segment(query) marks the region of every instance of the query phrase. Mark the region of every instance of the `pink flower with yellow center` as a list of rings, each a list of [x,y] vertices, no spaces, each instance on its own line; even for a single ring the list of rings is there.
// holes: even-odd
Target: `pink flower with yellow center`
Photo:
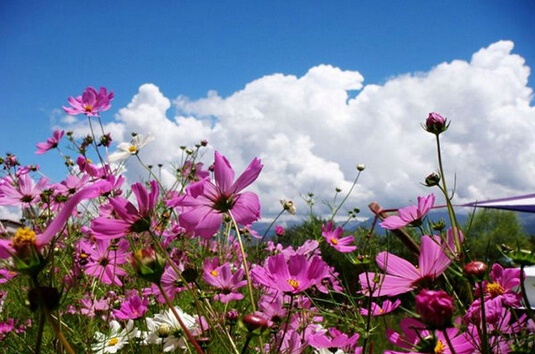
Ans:
[[[269,288],[280,291],[287,294],[298,294],[315,286],[320,286],[323,279],[328,276],[328,267],[324,261],[318,256],[312,256],[310,259],[303,255],[298,254],[290,256],[288,262],[283,254],[279,254],[268,258],[263,266],[255,266],[251,271],[252,278],[258,283]]]
[[[87,116],[98,116],[100,112],[108,110],[111,106],[111,101],[114,97],[114,92],[109,92],[102,86],[98,92],[92,87],[87,87],[81,96],[75,97],[69,97],[68,101],[71,107],[62,107],[67,114],[73,115],[84,114]]]
[[[322,226],[322,235],[328,244],[332,247],[338,251],[342,253],[348,253],[352,252],[357,249],[357,246],[353,245],[354,237],[351,235],[345,237],[341,237],[343,231],[342,227],[334,228],[332,221],[327,224]]]

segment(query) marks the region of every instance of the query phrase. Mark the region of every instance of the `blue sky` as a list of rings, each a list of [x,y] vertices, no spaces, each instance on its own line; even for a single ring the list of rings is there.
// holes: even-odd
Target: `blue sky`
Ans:
[[[105,116],[108,121],[123,125],[115,130],[117,141],[126,138],[128,129],[143,127],[130,124],[118,111],[134,101],[142,85],[151,83],[140,97],[150,97],[164,105],[163,115],[172,121],[177,118],[213,116],[223,125],[231,121],[228,110],[208,108],[202,104],[216,104],[238,110],[233,104],[252,87],[265,87],[276,81],[278,85],[292,85],[291,78],[303,78],[313,68],[325,65],[353,75],[348,79],[356,82],[340,89],[355,98],[368,85],[386,89],[404,82],[395,80],[406,75],[413,77],[431,77],[434,69],[444,63],[470,62],[474,53],[502,40],[513,41],[514,49],[502,45],[497,52],[506,57],[522,57],[525,63],[517,63],[513,71],[535,66],[535,4],[530,1],[414,1],[93,1],[2,2],[0,6],[0,84],[1,110],[0,153],[11,152],[17,154],[24,164],[39,163],[46,169],[53,169],[52,156],[34,156],[35,144],[46,139],[54,126],[66,127],[61,109],[68,96],[79,95],[86,86],[106,86],[117,94],[112,108]],[[353,179],[349,168],[342,166],[348,161],[365,162],[374,146],[365,144],[356,155],[337,160],[330,150],[345,151],[347,147],[320,144],[314,132],[303,136],[304,146],[311,147],[303,152],[334,169],[334,180],[344,185]],[[375,181],[372,185],[363,187],[361,196],[393,203],[414,200],[416,196],[385,196],[379,190],[379,181],[393,188],[399,184],[386,176],[395,172],[378,164],[369,178]],[[502,186],[495,190],[496,194],[533,192],[533,184],[514,185],[517,177],[503,176],[500,168],[486,165],[468,174],[488,173],[488,187]],[[524,122],[529,129],[533,127],[533,110],[529,90],[535,83],[532,75],[515,91],[528,106]],[[244,167],[250,154],[207,130],[236,161],[236,167]],[[356,125],[357,130],[369,128],[374,116],[369,110],[367,120]],[[467,201],[479,192],[471,185],[463,191]],[[319,178],[319,182],[303,188],[320,188],[332,181]],[[265,101],[253,108],[265,117],[270,115],[258,108],[272,101]],[[314,124],[303,122],[302,128],[324,124],[318,119]],[[428,107],[427,112],[443,106],[437,101]],[[256,100],[269,90],[256,89]],[[470,133],[463,131],[456,138],[460,141]],[[291,192],[281,187],[280,197]],[[163,128],[153,125],[154,135]],[[280,118],[289,111],[276,111]],[[467,92],[479,98],[482,92]],[[454,108],[465,104],[457,99]],[[526,168],[535,170],[532,160]],[[464,114],[452,108],[450,113]],[[180,146],[179,135],[173,140]],[[281,170],[285,175],[295,170]],[[272,137],[281,136],[273,130]],[[519,157],[518,164],[527,163]],[[413,119],[422,121],[425,115]],[[503,197],[490,193],[488,197]],[[276,172],[267,171],[274,178]],[[411,192],[421,192],[416,187]]]

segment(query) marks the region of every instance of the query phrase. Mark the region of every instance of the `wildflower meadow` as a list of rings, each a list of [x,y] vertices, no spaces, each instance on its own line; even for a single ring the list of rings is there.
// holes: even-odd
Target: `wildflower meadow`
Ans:
[[[367,200],[377,220],[367,232],[358,232],[343,220],[355,219],[357,208],[341,216],[347,197],[332,206],[332,215],[316,215],[322,226],[299,245],[283,245],[288,232],[277,221],[282,214],[296,214],[294,202],[282,199],[280,213],[265,231],[259,232],[254,223],[261,221],[260,197],[248,189],[263,171],[262,161],[255,157],[243,171],[235,171],[223,151],[205,155],[209,142],[203,140],[190,147],[181,147],[184,157],[173,166],[174,183],[163,185],[156,167],[145,165],[139,152],[155,138],[142,132],[133,133],[131,141],[112,146],[113,139],[101,123],[115,96],[109,89],[88,87],[80,96],[68,98],[64,111],[70,115],[86,115],[90,134],[80,139],[72,132],[54,131],[50,138],[37,144],[37,154],[58,154],[59,163],[65,170],[65,179],[54,183],[35,165],[21,163],[13,153],[1,158],[0,205],[21,209],[21,219],[2,226],[0,242],[0,353],[289,353],[432,353],[436,354],[501,353],[535,353],[535,316],[527,298],[524,268],[535,264],[534,250],[520,249],[514,241],[493,252],[502,252],[509,264],[489,263],[472,257],[455,211],[453,182],[446,180],[442,160],[441,138],[455,125],[435,111],[422,119],[422,134],[432,134],[436,139],[437,152],[436,171],[414,183],[423,183],[430,192],[417,198],[417,203],[391,212]],[[124,163],[128,159],[145,167],[147,175],[142,180],[125,182]],[[391,237],[400,240],[406,252],[400,254],[377,247],[374,238]],[[439,201],[444,199],[448,220],[432,220],[428,214]],[[326,251],[350,265],[342,271],[327,261]],[[357,165],[353,188],[365,174],[365,165]]]

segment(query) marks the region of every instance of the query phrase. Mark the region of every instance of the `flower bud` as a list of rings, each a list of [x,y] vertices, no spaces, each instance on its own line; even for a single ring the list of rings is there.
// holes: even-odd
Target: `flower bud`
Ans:
[[[426,177],[425,180],[425,186],[430,187],[431,187],[435,186],[439,184],[441,178],[439,177],[441,176],[436,173],[432,173]]]
[[[436,291],[432,290],[422,289],[415,299],[415,310],[420,315],[421,321],[427,325],[431,329],[437,329],[441,330],[452,326],[452,318],[454,310],[454,302],[450,295],[441,290]]]
[[[140,278],[147,280],[156,284],[160,282],[165,267],[165,263],[164,259],[159,256],[152,248],[147,248],[133,252],[130,258],[130,262],[136,273]]]
[[[268,321],[264,318],[259,315],[252,313],[245,315],[242,320],[242,322],[245,327],[249,332],[253,332],[256,333],[264,331],[268,326]]]
[[[430,112],[426,121],[424,129],[429,132],[433,134],[438,135],[444,132],[448,129],[449,123],[447,123],[447,119],[446,119],[438,113],[434,112]]]
[[[296,211],[296,208],[293,202],[294,201],[282,199],[280,202],[284,210],[291,214],[291,215],[295,215]]]
[[[464,266],[463,271],[464,275],[479,281],[483,280],[486,274],[488,267],[486,263],[479,261],[471,261]]]
[[[363,164],[358,164],[356,167],[359,172],[360,172],[364,171],[366,166]]]
[[[285,230],[283,226],[277,225],[275,227],[275,234],[279,237],[283,237],[285,234]]]

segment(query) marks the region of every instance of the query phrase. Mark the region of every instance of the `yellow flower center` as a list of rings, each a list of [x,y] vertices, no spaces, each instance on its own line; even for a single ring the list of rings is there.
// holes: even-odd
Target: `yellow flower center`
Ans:
[[[128,149],[129,151],[129,152],[133,154],[137,152],[137,147],[133,145],[131,145],[131,147],[130,145]]]
[[[119,339],[116,337],[111,338],[108,342],[108,346],[114,346],[119,343]]]
[[[36,239],[36,235],[35,232],[28,227],[23,227],[25,228],[18,228],[15,234],[12,239],[12,244],[13,248],[18,249],[22,248],[26,245],[35,243]]]
[[[218,277],[219,276],[219,272],[218,274],[217,270],[213,270],[209,272],[211,273],[210,274],[215,277]]]
[[[438,340],[436,345],[434,349],[434,353],[437,354],[441,354],[445,353],[446,347],[444,343],[440,340]]]
[[[297,289],[299,286],[299,282],[297,280],[293,279],[289,279],[288,281],[287,279],[287,283],[295,289]]]
[[[505,291],[503,287],[498,283],[491,282],[486,285],[486,292],[492,296],[490,297],[496,297],[500,295],[504,294]]]
[[[89,112],[88,113],[93,111],[93,109],[91,105],[85,105],[85,112]]]
[[[336,238],[331,238],[330,240],[331,244],[336,245],[338,244],[338,239]]]

